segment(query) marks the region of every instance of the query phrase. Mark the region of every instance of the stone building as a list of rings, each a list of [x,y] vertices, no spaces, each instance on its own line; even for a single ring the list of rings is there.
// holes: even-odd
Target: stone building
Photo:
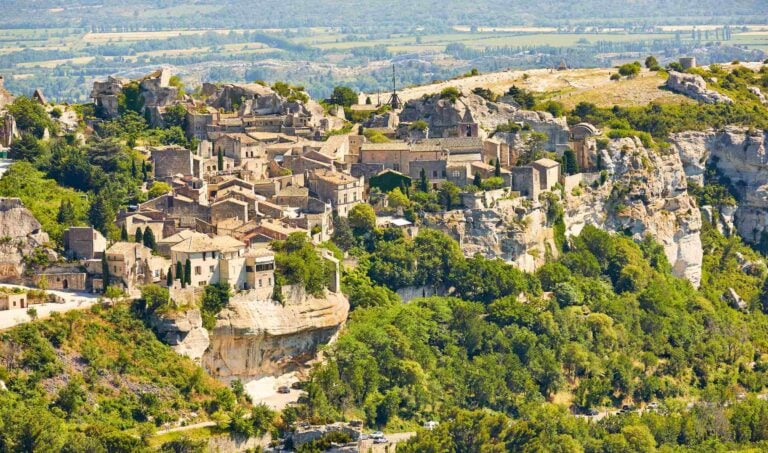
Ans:
[[[43,280],[48,289],[55,290],[85,291],[87,288],[87,274],[77,267],[51,267],[46,269],[41,273],[36,276],[38,280],[36,284],[40,285]]]
[[[210,223],[214,225],[225,220],[232,219],[236,219],[243,223],[247,223],[249,219],[249,203],[235,198],[227,198],[213,203],[210,208]]]
[[[0,311],[10,310],[15,309],[24,309],[28,307],[28,299],[26,293],[12,293],[0,292]]]
[[[540,172],[531,166],[511,167],[512,183],[512,190],[519,192],[522,196],[537,200],[541,191]]]
[[[167,179],[179,174],[183,176],[192,176],[195,174],[193,164],[193,154],[190,150],[177,146],[151,147],[151,157],[155,179]]]
[[[75,259],[84,260],[88,260],[100,257],[107,247],[107,241],[101,233],[91,227],[71,227],[63,232],[63,238],[65,254]]]
[[[558,183],[560,174],[560,163],[547,158],[542,158],[531,163],[531,166],[539,172],[540,189],[544,191],[550,190]]]
[[[275,258],[274,254],[271,250],[264,248],[248,251],[245,256],[246,280],[246,284],[244,289],[250,290],[255,295],[258,300],[271,300],[274,291],[275,275]]]
[[[364,201],[364,182],[363,178],[355,178],[350,175],[344,173],[327,170],[316,170],[309,173],[307,177],[308,189],[324,202],[330,203],[337,212],[339,216],[346,217],[350,209],[355,205]]]
[[[123,87],[128,81],[125,79],[109,76],[105,82],[94,81],[91,97],[94,101],[97,116],[104,118],[114,118],[119,115],[118,104],[118,99]]]
[[[201,287],[211,284],[229,284],[234,290],[242,290],[247,288],[247,279],[245,265],[245,258],[246,244],[230,236],[219,236],[211,237],[195,235],[171,247],[171,263],[179,262],[186,267],[186,261],[190,260],[191,270],[191,287]]]
[[[106,259],[110,273],[110,285],[122,285],[129,293],[137,289],[139,285],[150,283],[154,280],[154,273],[150,266],[150,261],[152,257],[152,251],[143,245],[129,242],[116,242],[106,250]],[[86,262],[87,273],[98,275],[102,278],[102,259],[93,259]],[[102,285],[94,281],[94,288]]]
[[[601,133],[594,125],[587,123],[579,123],[571,127],[571,137],[573,150],[577,160],[580,169],[585,170],[593,169],[596,165],[597,146],[594,137]]]

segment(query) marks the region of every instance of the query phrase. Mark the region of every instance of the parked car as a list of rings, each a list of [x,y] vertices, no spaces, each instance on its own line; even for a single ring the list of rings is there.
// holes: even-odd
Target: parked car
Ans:
[[[377,439],[384,438],[384,433],[380,431],[376,431],[372,433],[370,437],[374,439]]]
[[[286,386],[280,386],[279,388],[278,386],[277,392],[283,394],[289,394],[291,390],[290,391],[290,387]]]
[[[385,437],[380,437],[378,438],[374,438],[373,443],[376,444],[385,444],[389,442]]]
[[[656,402],[652,402],[647,405],[648,409],[650,409],[654,410],[659,408],[659,404]]]

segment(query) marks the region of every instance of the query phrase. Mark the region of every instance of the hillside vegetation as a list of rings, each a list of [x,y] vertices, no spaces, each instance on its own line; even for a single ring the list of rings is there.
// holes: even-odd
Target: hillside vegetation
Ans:
[[[54,314],[47,320],[25,324],[0,334],[0,380],[4,381],[9,390],[0,392],[0,451],[132,452],[144,450],[156,430],[167,425],[175,426],[179,422],[194,423],[212,419],[218,421],[219,432],[238,431],[231,420],[241,420],[248,406],[239,395],[209,376],[198,366],[160,342],[125,303],[111,307],[96,306],[90,311],[70,311],[63,315]]]
[[[318,422],[346,417],[361,418],[370,426],[395,430],[411,429],[431,419],[444,422],[436,432],[421,432],[403,451],[551,451],[552,445],[561,445],[559,451],[613,452],[618,451],[711,451],[768,447],[768,402],[754,397],[765,393],[768,382],[768,321],[759,288],[767,274],[764,265],[745,272],[736,258],[757,260],[756,254],[735,238],[726,239],[706,224],[703,239],[706,256],[702,289],[694,290],[687,281],[673,277],[662,248],[649,238],[639,244],[621,235],[614,235],[589,227],[566,244],[563,257],[542,267],[535,276],[521,274],[500,262],[454,255],[455,242],[439,233],[424,230],[413,242],[387,230],[356,237],[363,249],[352,247],[363,263],[344,282],[358,289],[368,279],[393,289],[409,283],[456,287],[455,297],[431,297],[403,305],[383,296],[375,306],[357,304],[346,330],[331,349],[327,362],[313,372],[306,399],[296,415]],[[572,415],[593,410],[613,415],[621,406],[644,407],[650,403],[659,404],[656,409],[603,418],[594,424]],[[749,302],[749,314],[733,309],[720,297],[728,287],[736,288]]]

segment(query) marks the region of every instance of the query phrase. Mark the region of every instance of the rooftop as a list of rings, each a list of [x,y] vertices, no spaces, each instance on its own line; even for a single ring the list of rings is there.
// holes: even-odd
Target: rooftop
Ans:
[[[560,163],[551,159],[546,158],[542,158],[532,162],[532,165],[535,165],[540,166],[546,168],[551,168],[560,166]]]
[[[364,143],[361,148],[362,151],[400,151],[409,150],[409,144],[403,141],[391,141],[393,142],[375,143]]]
[[[332,184],[338,184],[338,185],[351,183],[358,182],[358,179],[348,174],[326,169],[319,169],[313,170],[310,174],[310,178],[316,178]]]
[[[172,247],[171,250],[175,252],[189,253],[213,251],[224,252],[231,252],[239,250],[245,247],[244,243],[232,237],[223,235],[221,236],[215,236],[212,238],[205,235],[200,236],[194,236],[184,240]]]

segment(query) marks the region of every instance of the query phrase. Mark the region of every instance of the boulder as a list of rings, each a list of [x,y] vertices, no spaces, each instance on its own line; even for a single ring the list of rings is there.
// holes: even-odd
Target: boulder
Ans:
[[[696,74],[690,74],[670,71],[666,84],[669,89],[689,97],[697,101],[710,104],[724,103],[727,104],[733,104],[733,100],[728,97],[713,90],[707,89],[705,80],[700,76]]]

